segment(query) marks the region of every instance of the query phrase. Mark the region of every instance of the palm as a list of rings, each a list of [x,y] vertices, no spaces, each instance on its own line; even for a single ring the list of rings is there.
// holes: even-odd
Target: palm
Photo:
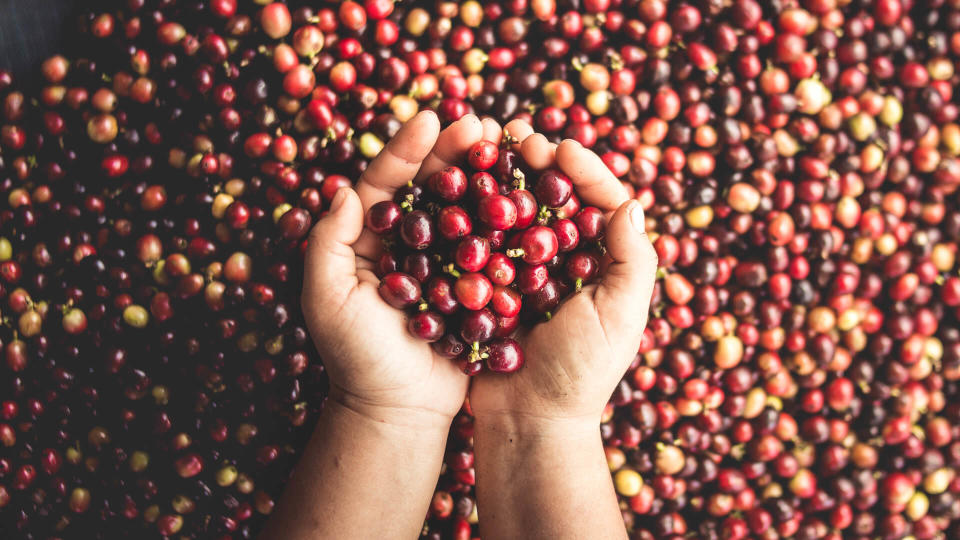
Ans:
[[[597,409],[597,396],[604,400],[616,385],[639,346],[640,334],[646,320],[645,309],[638,309],[644,314],[632,318],[619,302],[630,298],[612,298],[609,283],[606,288],[591,284],[564,302],[549,321],[539,324],[517,336],[525,355],[525,365],[519,372],[506,376],[486,372],[477,377],[470,391],[471,405],[475,414],[498,414],[552,417],[582,417],[599,419],[603,409]],[[518,148],[527,164],[534,169],[560,168],[571,178],[583,203],[595,206],[611,214],[627,200],[627,192],[596,155],[570,140],[554,146],[523,122],[513,121],[505,128],[522,142]],[[651,258],[647,265],[656,264],[650,247]],[[647,289],[653,288],[650,278]]]
[[[356,193],[344,188],[338,192],[329,216],[321,220],[313,230],[308,245],[302,305],[311,333],[322,355],[334,389],[366,404],[402,410],[424,410],[452,417],[463,404],[469,381],[453,362],[434,353],[429,344],[408,334],[406,316],[383,301],[378,292],[379,280],[371,270],[382,250],[381,243],[372,232],[363,228],[363,216],[370,207],[381,201],[392,199],[397,189],[412,181],[416,182],[445,167],[461,160],[472,145],[482,139],[500,140],[500,126],[491,120],[482,122],[473,116],[464,117],[441,132],[435,114],[421,113],[407,123],[368,167],[357,183]]]
[[[326,361],[328,369],[342,391],[363,396],[380,403],[390,403],[436,411],[445,414],[455,414],[462,404],[469,379],[450,360],[435,354],[429,344],[411,336],[407,330],[405,315],[381,300],[377,288],[380,280],[369,270],[358,270],[358,284],[343,307],[339,334],[360,337],[344,343],[350,350],[335,351]],[[358,260],[358,266],[367,262]]]
[[[594,410],[596,404],[580,398],[592,392],[571,394],[567,391],[572,385],[581,386],[586,382],[606,388],[611,378],[618,378],[622,368],[619,362],[608,360],[623,357],[626,347],[623,343],[633,341],[619,335],[615,346],[607,339],[593,301],[596,286],[588,286],[565,302],[549,321],[535,326],[528,332],[517,337],[524,351],[526,362],[521,371],[509,376],[486,374],[477,378],[471,390],[471,404],[474,410],[489,413],[523,414],[528,411],[536,411],[540,414],[554,416],[559,413],[574,416],[594,415],[598,418],[601,411]],[[594,336],[604,336],[603,340],[597,340]]]

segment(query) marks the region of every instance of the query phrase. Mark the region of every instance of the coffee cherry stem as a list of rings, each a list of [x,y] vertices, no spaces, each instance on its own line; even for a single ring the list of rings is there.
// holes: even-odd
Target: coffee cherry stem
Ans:
[[[456,278],[460,278],[461,276],[460,272],[456,270],[455,266],[452,262],[443,267],[443,271],[451,275]]]
[[[471,345],[471,351],[468,356],[468,360],[471,364],[482,360],[487,358],[490,355],[486,352],[481,352],[479,342],[474,341]]]
[[[523,172],[519,168],[514,170],[513,175],[515,180],[512,184],[515,189],[520,190],[525,189],[525,176]]]
[[[425,301],[421,301],[418,305],[417,308],[419,312],[424,312],[428,310],[429,306]]]
[[[582,290],[583,284],[583,279],[581,278],[576,278],[575,282],[574,283],[576,292],[580,292]]]
[[[522,257],[525,253],[522,248],[515,248],[511,249],[507,249],[505,253],[508,257],[515,258]]]
[[[549,221],[553,214],[550,208],[545,205],[540,207],[537,216],[537,222],[545,225]]]
[[[411,194],[406,194],[404,201],[399,204],[402,210],[407,213],[412,212],[414,209],[415,197]]]

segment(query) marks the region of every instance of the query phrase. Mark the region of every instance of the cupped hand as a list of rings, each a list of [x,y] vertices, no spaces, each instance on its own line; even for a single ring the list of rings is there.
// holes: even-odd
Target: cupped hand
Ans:
[[[310,234],[306,254],[302,307],[310,333],[322,357],[331,385],[330,396],[360,413],[382,421],[408,425],[426,423],[447,429],[450,421],[462,405],[468,386],[468,378],[448,359],[434,353],[429,344],[409,335],[405,314],[384,302],[377,291],[379,282],[372,269],[382,247],[376,236],[364,227],[364,216],[368,208],[380,201],[392,199],[396,190],[412,181],[419,182],[438,170],[462,160],[470,146],[482,139],[498,141],[502,132],[495,122],[468,115],[441,131],[436,115],[426,110],[408,121],[370,164],[357,183],[356,189],[342,188],[334,195],[330,210],[314,227]]]
[[[521,141],[514,146],[533,169],[558,168],[570,177],[583,204],[596,206],[609,215],[604,240],[607,253],[607,265],[598,282],[587,286],[567,299],[554,313],[552,319],[516,336],[525,353],[525,364],[518,372],[507,375],[485,372],[475,378],[470,391],[470,403],[478,421],[503,423],[505,429],[532,429],[569,423],[595,430],[607,401],[637,352],[648,315],[657,264],[656,254],[644,230],[644,214],[638,202],[629,200],[625,189],[596,154],[570,139],[555,146],[522,121],[512,121],[506,128],[509,134]]]

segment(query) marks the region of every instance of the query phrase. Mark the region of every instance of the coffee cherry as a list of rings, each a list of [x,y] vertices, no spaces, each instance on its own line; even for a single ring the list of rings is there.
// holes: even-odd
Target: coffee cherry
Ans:
[[[421,289],[419,283],[410,275],[398,272],[394,272],[384,276],[381,281],[379,288],[380,296],[390,305],[398,309],[402,309],[416,304],[421,299]]]

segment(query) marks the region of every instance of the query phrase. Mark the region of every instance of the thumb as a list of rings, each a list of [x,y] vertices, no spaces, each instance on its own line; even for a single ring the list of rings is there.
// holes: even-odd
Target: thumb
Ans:
[[[363,211],[359,197],[352,188],[342,187],[335,193],[328,213],[320,219],[310,232],[305,257],[304,282],[301,303],[306,316],[323,318],[328,314],[338,312],[350,293],[358,283],[357,277],[356,258],[352,245],[357,241],[363,229]]]
[[[644,229],[644,213],[638,201],[632,200],[620,206],[609,221],[605,234],[606,248],[611,261],[594,294],[594,301],[602,325],[608,336],[620,336],[635,345],[634,350],[638,347],[646,323],[653,290],[658,259],[655,251]]]

